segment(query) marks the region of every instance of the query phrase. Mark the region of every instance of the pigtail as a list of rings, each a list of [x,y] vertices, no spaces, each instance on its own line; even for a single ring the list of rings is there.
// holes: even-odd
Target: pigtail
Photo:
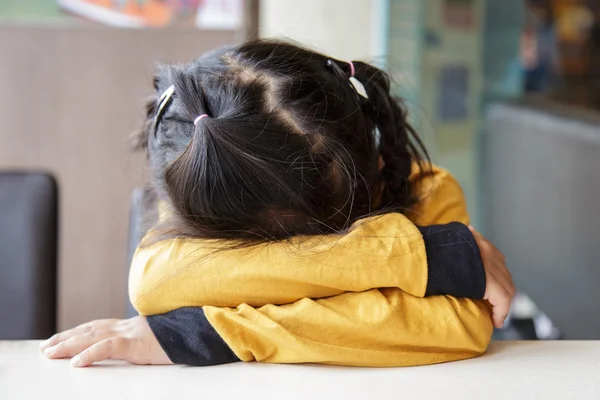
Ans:
[[[403,210],[413,205],[418,200],[409,180],[412,170],[413,162],[416,162],[420,170],[420,177],[426,175],[430,169],[429,155],[413,127],[408,122],[407,110],[399,99],[395,99],[390,93],[390,81],[388,75],[383,71],[371,65],[361,62],[354,62],[355,76],[364,86],[369,98],[364,107],[364,112],[373,119],[379,133],[379,152],[385,164],[382,171],[382,177],[384,185],[384,206]]]
[[[164,171],[165,188],[173,206],[179,215],[188,216],[198,213],[198,207],[206,204],[211,199],[205,199],[206,191],[198,189],[199,185],[208,186],[208,173],[209,157],[218,158],[214,140],[214,132],[217,121],[208,117],[210,112],[201,83],[198,79],[190,79],[186,77],[183,71],[177,68],[172,68],[167,74],[178,99],[170,106],[176,108],[176,114],[184,117],[174,122],[180,125],[183,131],[187,131],[190,138],[188,144],[180,154],[166,165]],[[196,227],[189,226],[193,231]]]

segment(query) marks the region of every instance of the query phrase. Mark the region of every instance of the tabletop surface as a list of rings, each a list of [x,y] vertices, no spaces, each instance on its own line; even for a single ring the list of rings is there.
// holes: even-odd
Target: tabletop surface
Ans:
[[[600,399],[600,341],[567,341],[493,342],[486,355],[476,359],[423,367],[389,368],[358,368],[309,365],[278,365],[254,363],[241,363],[212,367],[160,366],[135,366],[116,361],[106,362],[84,369],[72,368],[67,360],[47,360],[40,354],[35,341],[0,341],[0,399],[83,399],[87,400],[138,399],[254,399],[406,399],[552,399],[556,398],[583,399]]]

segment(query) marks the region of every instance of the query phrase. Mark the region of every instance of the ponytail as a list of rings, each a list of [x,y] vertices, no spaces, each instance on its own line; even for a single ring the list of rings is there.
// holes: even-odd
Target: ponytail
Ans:
[[[185,131],[190,139],[183,149],[164,166],[164,188],[177,219],[172,225],[177,227],[179,235],[221,239],[229,235],[240,238],[255,237],[271,240],[290,236],[289,231],[311,233],[320,227],[315,223],[304,227],[311,206],[301,194],[302,186],[301,182],[302,172],[289,172],[288,155],[278,154],[284,146],[305,147],[306,139],[303,135],[283,135],[279,133],[286,128],[282,122],[257,114],[251,119],[230,110],[243,110],[241,106],[234,104],[221,105],[217,96],[211,96],[211,103],[206,98],[200,84],[191,84],[190,78],[181,83],[176,72],[171,78],[176,98],[171,103],[170,115],[177,114],[177,118],[170,117],[166,122],[164,117],[160,124],[167,123],[170,132]],[[300,165],[306,165],[310,156],[296,157]],[[272,190],[263,192],[255,188],[269,186]],[[257,215],[262,215],[261,221],[257,222]]]
[[[390,93],[390,81],[388,75],[383,71],[369,64],[361,62],[353,62],[355,70],[355,76],[363,85],[368,95],[368,101],[363,108],[364,113],[372,118],[379,133],[379,152],[385,164],[381,173],[384,185],[383,205],[401,211],[413,205],[418,200],[409,180],[414,162],[419,166],[421,178],[427,173],[430,166],[429,156],[422,142],[408,121],[407,110],[399,99],[395,99]]]

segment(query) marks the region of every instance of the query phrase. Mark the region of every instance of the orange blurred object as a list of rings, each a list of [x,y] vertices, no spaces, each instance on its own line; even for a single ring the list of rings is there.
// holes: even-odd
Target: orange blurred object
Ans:
[[[135,0],[126,0],[119,2],[108,0],[59,0],[59,4],[69,11],[83,16],[89,19],[104,22],[111,19],[108,15],[114,15],[118,17],[128,17],[139,21],[138,25],[153,27],[163,27],[170,24],[173,17],[173,12],[171,8],[161,0],[147,0],[143,2]]]

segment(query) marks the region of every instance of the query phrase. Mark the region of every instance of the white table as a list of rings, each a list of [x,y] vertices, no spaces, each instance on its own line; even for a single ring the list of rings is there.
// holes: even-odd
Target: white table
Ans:
[[[600,341],[580,342],[494,342],[485,356],[473,360],[423,367],[375,369],[302,365],[290,366],[253,363],[240,363],[214,367],[199,368],[180,366],[134,366],[119,362],[107,362],[85,369],[71,368],[67,360],[47,360],[39,353],[36,342],[0,341],[0,400],[27,399],[76,399],[80,400],[151,399],[185,400],[192,399],[344,399],[372,399],[376,400],[399,399],[476,399],[481,400],[504,399],[600,399]]]

